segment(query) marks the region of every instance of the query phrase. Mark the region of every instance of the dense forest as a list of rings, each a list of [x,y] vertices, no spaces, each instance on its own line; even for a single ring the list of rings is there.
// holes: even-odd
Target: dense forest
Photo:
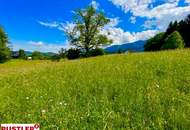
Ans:
[[[187,47],[185,48],[190,47],[190,36],[189,38],[190,30],[190,15],[188,15],[187,18],[178,22],[179,21],[172,22],[170,23],[166,31],[167,32],[162,32],[158,34],[152,38],[150,38],[147,42],[144,47],[145,49],[145,51],[154,51],[170,49],[182,48]]]

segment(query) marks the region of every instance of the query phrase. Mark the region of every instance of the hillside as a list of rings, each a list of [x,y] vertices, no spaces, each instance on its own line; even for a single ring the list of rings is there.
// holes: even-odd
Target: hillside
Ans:
[[[133,53],[117,55],[111,55],[99,57],[78,60],[58,62],[42,61],[11,61],[4,64],[0,64],[0,113],[0,122],[13,123],[27,123],[36,122],[40,124],[42,129],[66,129],[70,130],[90,129],[88,130],[99,129],[103,130],[110,129],[133,129],[137,130],[142,129],[180,129],[186,130],[190,128],[190,50],[179,50],[175,51],[168,51],[153,53]]]
[[[123,52],[127,51],[142,52],[144,50],[144,46],[146,42],[147,41],[135,41],[137,42],[123,44],[119,45],[113,45],[109,47],[105,48],[105,51],[109,53],[117,53],[119,51],[125,51]]]

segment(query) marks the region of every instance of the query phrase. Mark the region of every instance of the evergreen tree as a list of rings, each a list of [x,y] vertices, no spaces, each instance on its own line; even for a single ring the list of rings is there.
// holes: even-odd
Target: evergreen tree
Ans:
[[[163,40],[166,38],[175,31],[178,31],[179,29],[179,25],[177,21],[173,22],[170,22],[170,23],[167,29],[163,38]]]
[[[2,27],[0,27],[0,63],[4,62],[10,59],[11,57],[10,47],[9,49],[8,44],[9,43],[7,34],[5,33]]]
[[[188,15],[188,17],[186,19],[179,22],[179,31],[184,40],[185,44],[185,47],[190,47],[190,15]]]

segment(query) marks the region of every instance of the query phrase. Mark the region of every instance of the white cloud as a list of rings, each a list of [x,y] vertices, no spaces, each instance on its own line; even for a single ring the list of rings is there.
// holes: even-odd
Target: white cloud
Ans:
[[[133,11],[138,9],[136,8],[143,10],[141,9],[146,9],[148,7],[148,3],[149,4],[153,1],[151,0],[110,0],[113,4],[117,6],[123,8],[121,9],[127,13],[129,11]]]
[[[51,23],[39,21],[38,20],[39,24],[40,24],[47,27],[54,28],[58,27],[60,25],[56,22],[51,22]]]
[[[110,21],[105,27],[106,28],[114,27],[118,25],[121,21],[119,17],[115,17],[117,18],[110,18],[109,17]]]
[[[64,25],[63,30],[64,31],[66,31],[70,32],[71,31],[75,28],[76,24],[68,22],[65,22],[67,23],[62,25]]]
[[[114,44],[120,44],[134,42],[140,40],[145,40],[149,38],[154,36],[156,34],[161,31],[165,31],[170,21],[185,19],[184,18],[189,14],[190,10],[190,6],[188,5],[181,7],[178,6],[180,0],[160,0],[161,4],[157,5],[154,3],[159,1],[155,0],[108,0],[110,1],[119,8],[120,8],[126,13],[130,12],[132,15],[129,20],[131,23],[135,24],[138,17],[147,19],[142,26],[143,26],[146,31],[137,32],[133,32],[125,31],[121,28],[118,28],[117,25],[122,21],[118,18],[110,18],[111,22],[102,30],[101,29],[101,33],[107,35],[108,37],[109,38],[113,40]],[[74,28],[75,24],[67,22],[68,23],[50,22],[45,22],[39,21],[39,23],[43,26],[51,28],[55,28],[62,31],[67,30],[71,30]],[[36,46],[39,47],[43,47],[45,46],[52,47],[52,44],[50,44],[39,42],[35,42]],[[91,5],[98,9],[99,5],[95,0],[92,0]],[[185,0],[185,3],[190,4],[190,0]],[[56,47],[58,46],[54,47],[52,48],[58,48]]]
[[[190,4],[190,0],[185,0],[185,3]]]
[[[133,16],[131,17],[140,17],[149,19],[145,22],[144,28],[145,27],[151,28],[151,26],[147,26],[148,24],[146,23],[151,23],[151,25],[156,26],[154,25],[157,24],[159,30],[164,31],[167,27],[170,21],[178,20],[178,21],[185,18],[189,13],[190,11],[190,6],[179,7],[178,4],[179,4],[179,0],[162,0],[163,3],[159,5],[155,6],[152,5],[157,1],[155,0],[110,0],[113,4],[120,8],[126,13],[131,12]],[[190,3],[190,0],[186,0],[186,3]]]
[[[62,48],[66,48],[67,50],[70,46],[68,41],[66,41],[62,43],[48,43],[41,41],[20,41],[14,40],[12,41],[13,49],[16,50],[23,49],[27,51],[34,51],[49,52],[55,52],[55,53],[59,51]]]
[[[114,28],[105,29],[107,30],[102,30],[101,34],[107,35],[108,38],[113,40],[113,44],[118,44],[129,43],[134,42],[140,40],[146,40],[151,37],[152,37],[157,33],[159,32],[156,30],[150,30],[139,32],[126,32],[122,29],[121,28],[117,28],[113,27]]]
[[[40,46],[38,47],[43,46],[45,45],[44,42],[40,41],[37,42],[33,41],[29,41],[28,43],[35,46]]]
[[[139,32],[125,32],[122,28],[118,28],[117,26],[120,22],[121,20],[118,17],[114,18],[110,18],[110,23],[103,28],[100,32],[102,34],[107,35],[108,38],[113,40],[113,44],[118,44],[129,43],[134,42],[140,40],[147,40],[149,38],[154,36],[154,35],[159,32],[156,30],[150,30]],[[68,23],[70,22],[64,23],[66,24],[55,22],[63,28],[63,30],[68,30],[66,31],[74,30],[72,29],[76,26],[75,25],[74,23]],[[39,46],[43,43],[39,42],[35,43],[35,45]],[[59,26],[54,28],[57,28],[57,30]],[[34,43],[33,44],[34,46]]]
[[[108,38],[113,40],[113,44],[118,44],[129,43],[134,42],[140,40],[146,40],[151,37],[152,37],[160,31],[156,30],[150,30],[139,32],[134,32],[124,31],[122,28],[116,27],[119,23],[121,21],[118,17],[116,18],[110,18],[111,22],[106,27],[102,29],[100,33],[107,36]],[[131,18],[134,20],[133,23],[136,19],[136,18]]]
[[[118,44],[129,43],[134,42],[140,40],[146,40],[151,37],[152,37],[157,33],[159,32],[156,30],[150,30],[139,32],[125,32],[122,28],[118,28],[117,25],[119,24],[120,20],[117,16],[116,18],[110,18],[110,20],[111,22],[103,28],[100,32],[100,34],[106,35],[108,38],[113,40],[113,44]],[[72,30],[74,28],[75,24],[67,22],[65,25],[65,29],[70,30]]]
[[[149,38],[154,36],[154,35],[159,32],[156,30],[152,30],[150,29],[146,31],[138,32],[128,32],[130,31],[125,32],[122,28],[118,28],[117,26],[121,21],[119,17],[115,17],[117,18],[110,18],[110,23],[105,26],[101,31],[100,33],[108,36],[108,38],[113,40],[113,44],[118,44],[129,43],[134,42],[140,40],[147,40]],[[49,22],[42,22],[43,24],[40,23],[41,25],[52,28],[56,28],[62,31],[66,30],[69,31],[74,29],[75,25],[76,24],[68,22],[64,23],[54,22],[47,23]],[[137,22],[136,21],[136,16],[134,16],[130,18],[130,21],[133,23]],[[94,4],[95,4],[95,1],[91,2]],[[50,25],[54,25],[55,26],[50,26]]]
[[[52,28],[56,28],[61,31],[65,30],[64,29],[64,24],[59,22],[53,21],[55,22],[48,22],[38,21],[39,24],[46,27]]]
[[[129,19],[132,24],[135,24],[136,22],[136,17],[132,16],[133,17],[129,17],[131,18]]]
[[[98,1],[92,0],[91,5],[96,9],[100,8],[99,7],[99,3],[97,2]]]
[[[156,27],[160,24],[158,22],[157,24],[157,20],[146,20],[143,26],[145,29],[151,29],[152,27]]]

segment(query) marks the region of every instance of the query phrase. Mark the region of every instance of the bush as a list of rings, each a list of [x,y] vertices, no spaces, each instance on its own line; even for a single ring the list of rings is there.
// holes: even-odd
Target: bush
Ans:
[[[80,57],[80,53],[81,53],[79,49],[71,48],[67,51],[67,58],[70,59],[76,59]]]
[[[57,54],[55,56],[54,54],[51,58],[52,61],[57,61],[57,62],[61,60],[61,56]]]
[[[163,33],[160,33],[155,36],[147,41],[147,42],[144,46],[144,50],[147,51],[156,51],[160,50],[164,40],[164,37],[165,33],[161,32]]]
[[[90,51],[90,56],[97,56],[104,55],[105,54],[104,50],[100,48],[97,48]]]
[[[11,59],[11,52],[9,48],[7,47],[0,47],[0,63],[6,62],[7,60]]]
[[[167,49],[171,49],[184,48],[185,44],[182,37],[179,33],[178,31],[174,31],[173,33],[166,38],[164,43],[162,47],[160,48],[164,50]]]
[[[34,51],[32,54],[32,59],[35,60],[43,60],[44,58],[44,56],[40,53],[42,52]]]
[[[120,48],[119,48],[117,52],[119,54],[125,53],[125,50],[124,50]]]

